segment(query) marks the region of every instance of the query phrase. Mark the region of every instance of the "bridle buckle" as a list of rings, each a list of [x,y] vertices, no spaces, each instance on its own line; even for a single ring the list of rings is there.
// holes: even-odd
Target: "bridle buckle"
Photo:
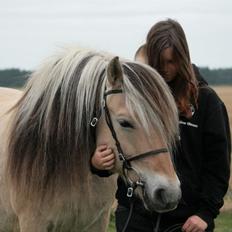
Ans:
[[[134,189],[132,187],[128,187],[127,192],[127,197],[131,198],[133,195]]]
[[[91,120],[90,124],[93,128],[94,127],[97,125],[98,119],[99,118],[95,117]]]
[[[144,182],[140,180],[138,180],[137,182],[136,180],[136,185],[142,187],[144,187]]]
[[[122,161],[126,161],[126,160],[123,154],[121,153],[118,154],[120,160]]]

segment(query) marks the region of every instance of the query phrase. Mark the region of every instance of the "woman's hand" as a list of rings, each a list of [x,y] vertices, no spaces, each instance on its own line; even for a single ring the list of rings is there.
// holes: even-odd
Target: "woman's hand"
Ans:
[[[207,223],[198,216],[196,215],[192,215],[194,216],[189,217],[185,223],[184,224],[182,228],[182,231],[185,232],[204,232],[208,226]]]
[[[107,145],[99,145],[96,149],[91,159],[91,162],[93,166],[97,169],[102,170],[110,170],[114,167],[115,161],[115,156],[111,148],[108,148]]]

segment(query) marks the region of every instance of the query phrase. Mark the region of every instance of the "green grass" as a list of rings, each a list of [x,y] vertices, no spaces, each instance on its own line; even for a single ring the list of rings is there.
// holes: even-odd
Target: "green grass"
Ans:
[[[215,222],[216,224],[215,232],[232,232],[232,210],[229,211],[221,212],[219,216],[217,218]]]
[[[219,216],[217,218],[215,222],[216,226],[216,227],[214,232],[232,232],[232,210],[229,211],[221,212]],[[107,232],[115,232],[116,230],[114,224],[115,224],[114,220],[114,216],[112,215],[111,214],[111,218],[108,230]]]
[[[108,230],[107,232],[115,232],[116,231],[115,226],[115,222],[114,215],[115,214],[111,213],[110,221],[109,225]]]

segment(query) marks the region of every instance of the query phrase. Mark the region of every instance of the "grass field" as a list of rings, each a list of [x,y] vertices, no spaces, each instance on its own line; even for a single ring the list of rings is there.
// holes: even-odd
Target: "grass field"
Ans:
[[[228,112],[230,123],[230,128],[232,132],[232,86],[216,86],[218,87],[213,87],[214,89],[218,94],[225,104]]]
[[[214,89],[218,94],[225,104],[227,109],[230,123],[230,129],[232,133],[232,86],[216,86],[218,87],[214,87]],[[232,176],[230,179],[230,190],[229,188],[230,193],[229,200],[228,198],[225,205],[225,208],[228,208],[228,206],[226,204],[229,204],[230,206],[229,208],[232,209],[232,193],[231,195],[232,189]],[[231,167],[232,169],[232,164]]]
[[[225,211],[221,212],[221,213],[216,220],[216,225],[215,232],[232,232],[232,210],[227,210],[229,211]]]
[[[215,232],[232,232],[232,176],[230,179],[230,187],[228,193],[225,198],[225,203],[221,213],[219,216],[216,220],[216,227]],[[218,87],[214,87],[215,90],[218,94],[225,104],[227,109],[230,122],[230,128],[232,132],[232,86],[220,86]]]

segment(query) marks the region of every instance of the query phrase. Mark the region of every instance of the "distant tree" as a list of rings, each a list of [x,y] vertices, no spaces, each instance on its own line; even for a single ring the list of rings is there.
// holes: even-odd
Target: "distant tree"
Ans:
[[[201,67],[200,70],[201,73],[206,80],[210,85],[232,85],[232,68],[220,69],[210,69],[207,67]]]
[[[0,70],[0,86],[6,87],[19,88],[23,86],[27,80],[31,72],[30,71],[26,71],[17,69],[6,69],[4,70]]]

